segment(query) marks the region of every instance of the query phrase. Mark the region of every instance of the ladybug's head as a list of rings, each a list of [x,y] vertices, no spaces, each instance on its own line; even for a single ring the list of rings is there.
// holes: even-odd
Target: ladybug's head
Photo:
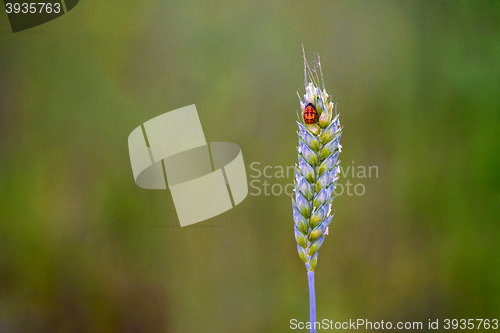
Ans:
[[[308,103],[306,106],[306,107],[310,106],[314,108],[315,109],[314,105],[312,103]]]

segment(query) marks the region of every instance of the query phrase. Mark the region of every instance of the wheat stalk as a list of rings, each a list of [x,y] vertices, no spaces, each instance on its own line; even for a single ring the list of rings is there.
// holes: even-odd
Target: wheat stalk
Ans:
[[[299,257],[304,261],[307,270],[310,298],[310,332],[315,333],[316,311],[315,301],[314,272],[317,263],[318,251],[328,233],[328,229],[333,217],[332,208],[335,186],[338,179],[339,165],[338,156],[341,150],[340,139],[342,129],[339,123],[339,115],[325,88],[319,55],[318,62],[311,68],[308,64],[304,52],[304,74],[305,94],[302,99],[299,94],[301,113],[298,117],[297,124],[299,128],[298,135],[299,139],[298,154],[298,164],[295,168],[296,174],[294,181],[294,187],[295,197],[292,197],[292,203],[295,235]],[[302,115],[310,102],[318,114],[312,123],[306,123]],[[322,86],[320,86],[320,77]]]

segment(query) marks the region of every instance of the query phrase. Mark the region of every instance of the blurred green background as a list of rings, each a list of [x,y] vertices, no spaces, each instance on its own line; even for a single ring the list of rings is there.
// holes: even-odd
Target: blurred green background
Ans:
[[[234,2],[228,1],[82,0],[74,10],[54,21],[20,33],[11,33],[6,13],[0,12],[0,332],[288,332],[290,319],[308,321],[308,295],[306,269],[296,253],[290,199],[287,195],[251,195],[234,209],[202,223],[180,229],[170,192],[141,189],[134,184],[127,147],[127,137],[136,126],[162,113],[195,103],[208,141],[232,141],[241,147],[249,176],[256,175],[249,164],[260,161],[260,168],[295,164],[297,91],[303,92],[302,42],[311,61],[320,53],[327,88],[340,110],[343,133],[341,166],[378,166],[378,177],[362,179],[348,175],[338,182],[363,183],[364,196],[342,194],[335,201],[336,216],[320,252],[316,276],[318,319],[341,321],[360,318],[376,321],[423,321],[425,332],[428,319],[499,318],[500,303],[500,1],[286,1]],[[261,177],[257,180],[286,185],[291,179]]]

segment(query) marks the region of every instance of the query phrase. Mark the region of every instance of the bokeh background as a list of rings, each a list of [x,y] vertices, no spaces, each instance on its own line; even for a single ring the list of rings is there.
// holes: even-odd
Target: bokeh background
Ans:
[[[0,332],[288,332],[290,320],[308,321],[308,295],[306,270],[297,254],[293,235],[290,197],[283,195],[251,195],[233,210],[193,226],[180,228],[169,191],[143,190],[134,184],[127,147],[127,136],[139,124],[162,113],[195,103],[208,141],[236,142],[242,149],[249,176],[258,174],[248,167],[258,161],[261,168],[295,164],[297,91],[303,92],[302,42],[311,61],[320,53],[327,89],[338,104],[343,128],[341,166],[378,166],[378,176],[364,179],[348,174],[338,182],[363,183],[364,196],[342,194],[335,201],[336,216],[320,252],[316,276],[318,319],[341,321],[360,318],[376,321],[423,321],[425,332],[428,319],[498,318],[500,311],[500,7],[499,1],[351,1],[233,1],[84,0],[73,10],[59,19],[21,33],[11,33],[6,13],[0,12]],[[262,177],[257,180],[285,186],[292,178]]]

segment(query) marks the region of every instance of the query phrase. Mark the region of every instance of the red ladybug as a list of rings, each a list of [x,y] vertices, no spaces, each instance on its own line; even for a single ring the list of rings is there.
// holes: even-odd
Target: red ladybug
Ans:
[[[308,124],[312,124],[316,122],[317,112],[315,108],[312,103],[308,103],[303,112],[303,118],[305,123]]]

